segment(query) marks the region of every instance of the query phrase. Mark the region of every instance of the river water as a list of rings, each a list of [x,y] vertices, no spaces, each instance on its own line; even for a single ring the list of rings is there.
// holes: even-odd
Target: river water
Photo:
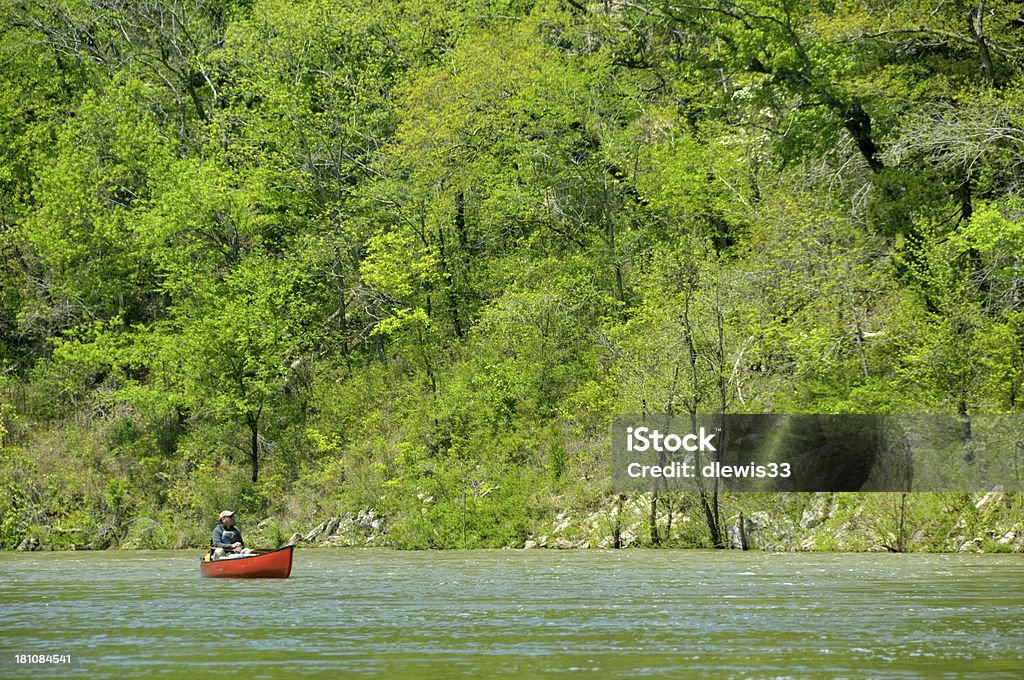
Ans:
[[[492,551],[402,552],[383,550],[298,550],[290,580],[213,580],[199,578],[196,552],[0,553],[0,678],[86,677],[91,678],[168,677],[322,678],[577,677],[1021,677],[1024,672],[1024,555],[779,554],[699,551]],[[71,664],[18,664],[16,654],[71,654]]]

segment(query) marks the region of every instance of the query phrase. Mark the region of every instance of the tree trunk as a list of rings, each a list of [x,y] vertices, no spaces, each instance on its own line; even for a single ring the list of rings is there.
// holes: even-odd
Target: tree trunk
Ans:
[[[657,517],[657,512],[659,492],[655,491],[651,494],[649,518],[649,526],[650,538],[652,546],[656,547],[660,545],[660,535],[658,530]]]
[[[958,402],[957,408],[961,426],[961,435],[964,452],[963,461],[969,464],[974,462],[975,458],[975,451],[972,424],[965,399],[962,395]]]
[[[858,102],[842,107],[841,112],[844,118],[844,126],[853,137],[862,155],[873,172],[877,172],[884,169],[884,164],[877,157],[877,148],[872,137],[872,122],[870,116],[866,113]]]
[[[250,412],[247,416],[247,421],[250,431],[250,452],[251,474],[251,480],[254,484],[258,480],[259,468],[259,445],[258,436],[259,412],[254,414]]]
[[[626,497],[626,493],[619,493],[617,501],[617,508],[615,524],[613,530],[612,547],[619,550],[622,546],[621,531],[622,514]]]
[[[985,0],[981,0],[978,5],[976,13],[967,12],[965,17],[968,30],[978,49],[981,62],[981,71],[984,82],[987,87],[992,87],[994,83],[994,69],[990,51],[984,36],[983,20]]]
[[[698,494],[712,545],[716,548],[725,548],[721,527],[717,478],[712,483],[710,492],[701,475],[697,474]],[[688,282],[689,288],[685,297],[682,323],[687,349],[687,357],[692,393],[699,396],[700,390],[698,375],[698,356],[693,339],[694,335],[690,307],[692,290],[696,287],[696,280]],[[696,430],[699,398],[695,396],[688,406],[692,430]],[[698,471],[702,468],[703,462],[700,453],[696,451],[695,458]],[[719,324],[719,342],[724,343],[724,328]],[[724,414],[724,392],[720,392],[723,402],[719,405]],[[720,364],[719,371],[725,370]],[[722,320],[720,316],[718,320],[721,325]],[[725,384],[720,382],[720,389]]]
[[[444,228],[438,227],[438,242],[442,273],[443,273],[446,280],[444,283],[449,309],[452,317],[453,329],[456,336],[461,340],[464,336],[464,332],[462,326],[458,302],[458,296],[456,288],[455,275],[452,271],[449,262],[450,256],[447,249],[444,234]]]

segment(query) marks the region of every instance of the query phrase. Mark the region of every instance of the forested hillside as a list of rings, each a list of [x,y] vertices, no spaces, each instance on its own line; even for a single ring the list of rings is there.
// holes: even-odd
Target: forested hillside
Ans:
[[[0,541],[8,549],[32,537],[49,547],[170,547],[201,544],[224,506],[270,543],[333,517],[356,517],[399,547],[510,547],[584,516],[612,519],[634,506],[654,520],[634,544],[709,545],[716,542],[691,497],[618,498],[607,471],[611,417],[618,413],[1019,413],[1024,399],[1024,16],[1019,2],[720,0],[709,2],[529,0],[233,0],[15,0],[0,8]],[[995,511],[962,494],[916,501],[921,527],[944,514],[996,512],[1020,522],[1020,498]],[[719,525],[740,509],[781,508],[799,518],[804,498],[723,497]]]

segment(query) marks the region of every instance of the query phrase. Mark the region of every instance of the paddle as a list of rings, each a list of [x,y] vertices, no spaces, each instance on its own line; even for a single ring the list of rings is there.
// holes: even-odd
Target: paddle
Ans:
[[[257,554],[257,555],[270,553],[280,549],[278,548],[257,548],[251,550],[250,554]],[[207,546],[208,550],[212,550],[216,549],[216,546],[209,545],[211,546]],[[235,553],[230,552],[228,548],[224,548],[226,555]]]

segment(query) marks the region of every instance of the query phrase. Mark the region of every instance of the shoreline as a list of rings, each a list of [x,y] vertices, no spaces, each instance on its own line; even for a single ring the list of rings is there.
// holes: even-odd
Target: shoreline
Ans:
[[[593,511],[556,512],[534,523],[530,530],[511,540],[491,541],[470,531],[441,541],[435,531],[432,541],[410,534],[408,527],[395,523],[370,508],[303,521],[269,517],[242,526],[247,545],[278,547],[291,544],[303,549],[342,548],[384,548],[394,550],[619,550],[642,549],[667,550],[733,550],[772,553],[878,553],[981,554],[1024,553],[1024,520],[1020,517],[1022,495],[995,491],[983,494],[909,494],[905,497],[878,494],[830,493],[727,497],[730,513],[723,516],[723,545],[711,545],[701,515],[682,498],[661,499],[665,514],[658,514],[652,525],[652,496],[640,493],[619,503],[609,500]],[[68,540],[68,531],[59,527],[38,527],[7,552],[70,552],[86,550],[202,549],[208,544],[194,540],[196,533],[187,523],[166,528],[150,517],[133,517],[123,537],[105,543]],[[291,530],[295,526],[312,526],[305,533]]]
[[[530,548],[505,546],[499,547],[449,548],[403,548],[386,545],[374,546],[298,546],[296,548],[319,551],[332,550],[373,550],[408,553],[429,552],[443,553],[508,551],[525,552],[631,552],[644,551],[667,552],[695,552],[724,553],[746,552],[779,555],[784,554],[853,555],[876,554],[899,555],[995,555],[1024,554],[1024,550],[990,551],[979,550],[967,551],[912,550],[901,552],[883,549],[851,550],[773,550],[759,549],[745,550],[722,548],[667,546],[655,547],[639,545],[621,548],[591,547],[553,548]],[[176,551],[204,550],[204,546],[171,548],[110,547],[102,548],[77,548],[21,550],[0,550],[0,554],[43,553],[76,553]]]

